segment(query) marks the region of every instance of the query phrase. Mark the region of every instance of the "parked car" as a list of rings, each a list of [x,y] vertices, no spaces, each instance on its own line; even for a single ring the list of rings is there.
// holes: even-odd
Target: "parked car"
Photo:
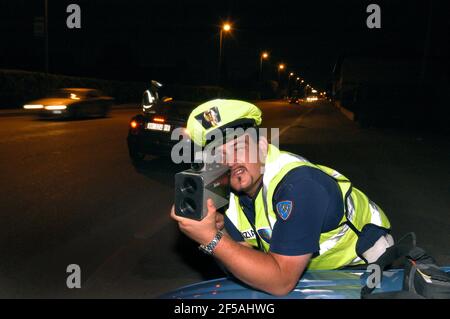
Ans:
[[[166,156],[170,156],[172,148],[181,139],[171,139],[172,134],[175,129],[180,129],[181,133],[185,133],[184,129],[186,126],[188,117],[191,112],[198,104],[193,102],[177,101],[166,95],[161,96],[161,84],[153,80],[151,88],[144,92],[142,102],[142,113],[136,115],[130,120],[127,140],[129,155],[135,165],[140,165],[147,155]],[[186,140],[188,143],[188,137],[186,133]]]
[[[104,95],[100,90],[88,88],[62,88],[53,92],[44,98],[32,101],[24,105],[23,108],[28,111],[36,114],[40,117],[65,118],[98,117],[105,117],[109,114],[110,109],[114,102],[114,98]]]

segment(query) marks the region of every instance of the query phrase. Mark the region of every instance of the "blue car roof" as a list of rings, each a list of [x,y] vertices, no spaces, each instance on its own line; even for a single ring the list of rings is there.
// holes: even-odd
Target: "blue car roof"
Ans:
[[[186,286],[167,293],[159,297],[162,299],[279,299],[360,299],[361,288],[365,285],[369,273],[364,270],[313,270],[306,272],[292,292],[285,296],[279,297],[268,294],[254,289],[232,278],[221,278],[202,282]],[[402,289],[403,279],[403,269],[394,269],[383,272],[383,278],[380,287],[375,289],[373,293],[399,291]],[[447,272],[450,272],[450,266],[440,268]]]

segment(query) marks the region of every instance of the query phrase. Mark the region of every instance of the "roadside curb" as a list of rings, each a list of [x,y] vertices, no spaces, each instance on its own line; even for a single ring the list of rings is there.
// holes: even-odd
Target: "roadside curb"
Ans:
[[[354,112],[352,112],[347,109],[341,105],[339,101],[337,101],[333,103],[341,112],[345,116],[350,120],[353,121],[355,121],[355,117]]]

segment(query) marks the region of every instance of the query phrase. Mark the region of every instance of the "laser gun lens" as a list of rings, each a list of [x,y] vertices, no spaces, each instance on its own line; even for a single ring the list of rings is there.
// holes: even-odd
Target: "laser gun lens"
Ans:
[[[190,194],[195,193],[197,190],[197,186],[195,181],[191,178],[186,178],[183,183],[183,185],[181,189],[182,193],[187,194],[187,193]]]
[[[196,210],[196,206],[195,202],[191,199],[190,198],[186,198],[181,204],[180,207],[181,213],[184,215],[194,215]]]

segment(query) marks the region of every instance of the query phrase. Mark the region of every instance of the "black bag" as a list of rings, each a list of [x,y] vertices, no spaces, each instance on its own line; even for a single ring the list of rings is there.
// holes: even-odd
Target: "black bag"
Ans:
[[[375,262],[382,270],[400,259],[403,259],[404,273],[403,290],[396,292],[390,292],[371,294],[375,288],[369,288],[366,284],[361,291],[361,299],[421,299],[425,298],[430,299],[446,299],[450,298],[450,274],[443,271],[436,265],[435,260],[422,249],[416,246],[416,238],[414,233],[409,233],[401,239],[393,246],[388,248],[384,254]]]
[[[428,299],[450,299],[450,274],[443,271],[437,266],[432,258],[426,254],[426,252],[422,249],[417,247],[412,250],[406,260],[404,275],[403,290],[420,295]]]

